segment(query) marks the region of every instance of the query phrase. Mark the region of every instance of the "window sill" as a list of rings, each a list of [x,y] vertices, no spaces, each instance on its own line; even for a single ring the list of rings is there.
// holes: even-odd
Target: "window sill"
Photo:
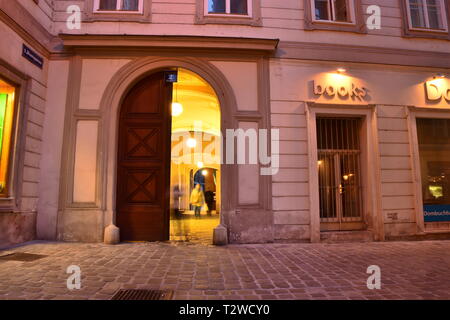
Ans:
[[[88,14],[84,20],[84,22],[133,22],[146,23],[150,23],[150,16],[146,16],[141,13],[121,13],[117,12],[111,13],[92,13]]]
[[[448,31],[442,30],[424,29],[412,28],[408,28],[408,29],[404,31],[403,37],[410,38],[422,38],[433,39],[450,40],[450,35]]]
[[[348,22],[342,22],[323,20],[313,20],[311,21],[305,20],[305,30],[311,31],[315,30],[338,31],[346,32],[363,33],[367,33],[366,27],[364,23]]]
[[[15,198],[0,198],[0,214],[9,213],[15,212]]]
[[[262,19],[248,16],[234,15],[214,14],[209,15],[196,16],[195,24],[214,24],[237,25],[258,26],[262,26],[261,20]]]

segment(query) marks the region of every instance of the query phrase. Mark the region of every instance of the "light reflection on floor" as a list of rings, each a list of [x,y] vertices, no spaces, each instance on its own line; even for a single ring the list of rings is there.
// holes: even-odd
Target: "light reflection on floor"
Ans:
[[[200,218],[196,218],[191,210],[183,213],[181,219],[171,219],[170,224],[170,241],[183,241],[191,243],[210,245],[212,242],[213,232],[214,228],[218,226],[220,221],[219,215],[214,212],[209,216],[203,211]]]

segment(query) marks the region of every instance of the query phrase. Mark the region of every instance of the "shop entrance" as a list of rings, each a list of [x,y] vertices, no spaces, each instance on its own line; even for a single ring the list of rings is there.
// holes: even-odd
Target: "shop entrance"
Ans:
[[[319,185],[320,213],[321,231],[332,231],[359,230],[364,229],[362,195],[360,161],[361,151],[360,144],[361,118],[336,118],[322,117],[317,119],[317,134]]]

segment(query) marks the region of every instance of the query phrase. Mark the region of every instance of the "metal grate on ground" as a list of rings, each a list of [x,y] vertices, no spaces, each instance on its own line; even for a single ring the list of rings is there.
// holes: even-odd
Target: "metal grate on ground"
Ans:
[[[156,290],[134,289],[121,289],[115,293],[111,300],[171,300],[173,296],[173,291],[169,290]]]
[[[35,254],[20,252],[15,252],[13,253],[12,253],[0,256],[0,261],[16,261],[29,262],[41,259],[47,257],[46,255]]]

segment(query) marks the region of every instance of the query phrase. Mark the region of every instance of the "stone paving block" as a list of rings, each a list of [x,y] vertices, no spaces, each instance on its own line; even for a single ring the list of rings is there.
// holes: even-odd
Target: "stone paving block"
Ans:
[[[134,289],[138,288],[173,289],[175,299],[369,299],[450,299],[450,279],[448,275],[450,241],[424,241],[418,242],[352,243],[334,244],[295,244],[231,245],[223,247],[174,243],[156,243],[122,244],[115,246],[98,244],[60,243],[43,243],[26,245],[8,250],[48,255],[47,257],[33,262],[0,262],[0,299],[108,299],[120,288]],[[79,265],[82,270],[82,290],[67,290],[66,285],[67,275],[64,270],[71,264]],[[382,290],[370,290],[366,288],[367,267],[374,264],[380,265],[382,273]]]

